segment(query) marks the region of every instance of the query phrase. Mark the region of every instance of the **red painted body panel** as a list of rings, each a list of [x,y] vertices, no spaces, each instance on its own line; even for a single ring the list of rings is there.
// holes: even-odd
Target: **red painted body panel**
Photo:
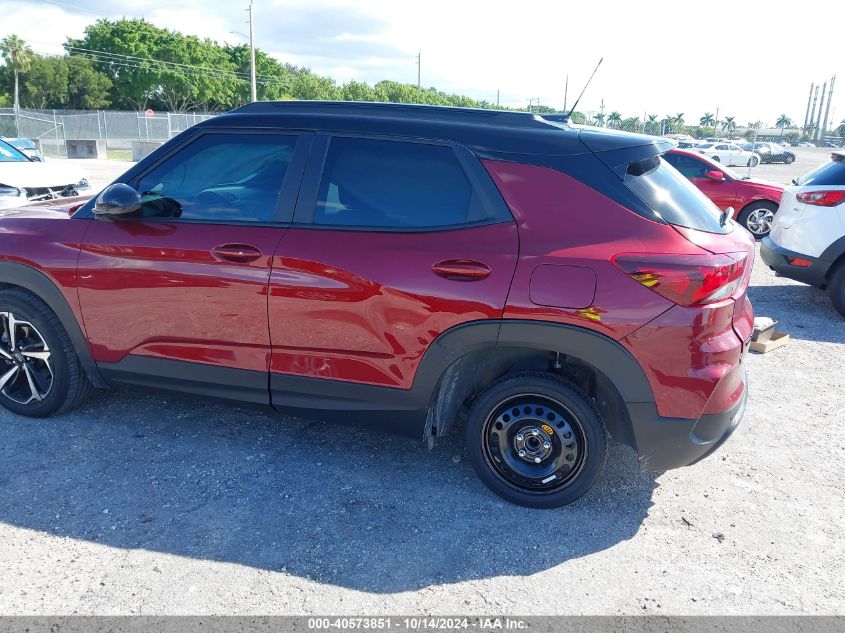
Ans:
[[[270,286],[269,315],[273,352],[270,371],[404,388],[410,388],[420,359],[434,339],[449,328],[465,322],[501,317],[517,257],[517,230],[513,222],[480,227],[421,233],[341,231],[292,227],[279,244],[274,260]],[[444,278],[431,269],[436,263],[453,259],[477,261],[491,269],[488,277],[470,282]]]
[[[744,207],[754,201],[766,200],[779,205],[783,192],[784,187],[776,183],[752,179],[745,180],[732,178],[726,174],[726,179],[721,182],[705,178],[691,178],[691,182],[697,187],[717,206],[722,210],[734,207],[734,220]],[[673,149],[670,153],[684,155],[705,164],[709,169],[725,172],[725,166],[699,153],[681,149]]]
[[[652,387],[661,416],[696,419],[705,412],[724,412],[737,403],[743,392],[739,360],[747,321],[745,292],[754,255],[753,240],[736,226],[729,235],[715,235],[653,222],[630,211],[569,176],[548,168],[489,160],[484,163],[519,222],[521,255],[506,309],[505,317],[551,320],[586,327],[620,340],[639,362]],[[743,252],[750,257],[742,286],[732,298],[708,306],[688,308],[678,306],[637,282],[610,263],[612,256],[622,253],[702,254],[707,251],[717,253]],[[590,308],[578,310],[557,309],[533,305],[528,295],[529,279],[538,265],[550,263],[591,268],[596,276],[595,298]],[[735,314],[735,301],[743,306]]]
[[[38,270],[52,280],[64,296],[78,321],[82,323],[82,315],[78,299],[76,284],[77,275],[76,267],[80,244],[90,221],[71,219],[65,210],[45,207],[25,207],[25,208],[3,211],[0,229],[0,259],[16,262]]]
[[[129,220],[117,222],[93,221],[84,238],[79,259],[79,296],[88,338],[96,361],[114,363],[131,354],[202,363],[234,368],[268,371],[270,348],[266,312],[271,256],[285,229],[242,225],[228,226]],[[233,263],[220,260],[211,253],[214,248],[228,243],[254,246],[262,254],[256,261]]]

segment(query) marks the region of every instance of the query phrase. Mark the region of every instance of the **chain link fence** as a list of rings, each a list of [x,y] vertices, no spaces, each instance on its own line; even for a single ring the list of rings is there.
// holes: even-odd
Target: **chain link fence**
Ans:
[[[21,109],[16,112],[11,108],[0,108],[0,137],[18,137],[27,138],[37,142],[45,156],[66,156],[66,140],[86,140],[105,141],[109,158],[129,158],[133,141],[164,142],[199,122],[216,115],[204,113],[189,113],[116,111],[52,110]]]

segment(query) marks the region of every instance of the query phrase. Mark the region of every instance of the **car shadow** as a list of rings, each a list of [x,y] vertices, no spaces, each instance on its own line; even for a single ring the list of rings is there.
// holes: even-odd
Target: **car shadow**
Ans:
[[[604,476],[591,492],[572,506],[555,510],[529,510],[506,503],[485,489],[466,460],[458,433],[445,439],[429,454],[420,441],[374,434],[365,430],[279,417],[271,413],[163,393],[127,390],[98,395],[84,408],[56,419],[32,420],[0,412],[0,521],[14,526],[125,549],[142,549],[293,574],[316,581],[374,593],[407,591],[433,585],[490,577],[529,575],[611,547],[634,536],[648,513],[656,483],[656,473],[641,473],[633,450],[613,443]]]
[[[775,329],[788,333],[792,339],[823,342],[845,343],[845,318],[836,311],[826,291],[804,284],[779,278],[780,285],[759,285],[749,287],[748,294],[754,308],[755,316],[768,316],[779,322]]]

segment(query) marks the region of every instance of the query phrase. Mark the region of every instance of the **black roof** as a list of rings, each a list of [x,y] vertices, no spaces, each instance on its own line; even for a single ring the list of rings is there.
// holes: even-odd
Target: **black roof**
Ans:
[[[546,155],[568,155],[655,144],[655,153],[667,150],[661,146],[663,139],[620,132],[585,128],[548,120],[539,115],[524,112],[407,104],[289,100],[251,103],[199,124],[204,127],[248,127],[379,134],[454,141],[480,152]]]

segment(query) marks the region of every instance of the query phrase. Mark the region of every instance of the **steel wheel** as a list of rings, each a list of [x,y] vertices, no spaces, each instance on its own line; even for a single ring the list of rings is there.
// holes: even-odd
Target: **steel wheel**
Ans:
[[[756,236],[764,236],[770,233],[775,214],[773,210],[762,207],[751,210],[746,221],[746,226],[750,232]]]
[[[54,380],[53,365],[51,352],[44,338],[34,325],[25,319],[16,316],[11,312],[0,312],[0,394],[20,405],[27,405],[33,402],[41,402],[50,394]]]
[[[546,396],[532,394],[508,398],[492,409],[484,424],[481,437],[483,454],[489,466],[503,482],[521,491],[531,493],[546,493],[562,489],[577,477],[586,461],[588,448],[583,429],[577,417],[561,403]]]

